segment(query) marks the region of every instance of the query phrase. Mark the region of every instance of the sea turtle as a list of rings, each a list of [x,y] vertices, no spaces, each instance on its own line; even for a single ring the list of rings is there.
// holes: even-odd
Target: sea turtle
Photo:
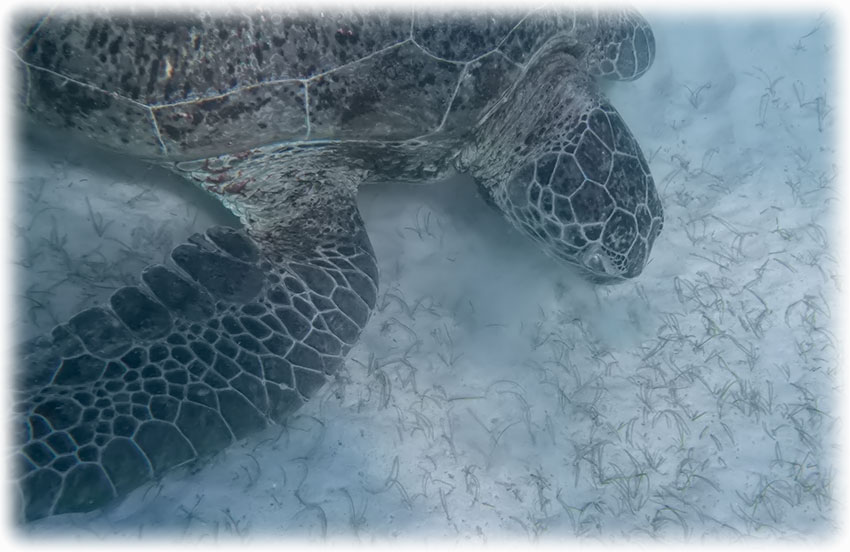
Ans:
[[[653,62],[655,44],[646,20],[632,11],[599,12],[545,8],[517,12],[351,11],[138,12],[102,10],[18,16],[13,51],[22,108],[37,125],[64,129],[108,148],[157,161],[215,195],[242,220],[245,229],[214,227],[174,248],[168,264],[147,267],[137,285],[117,289],[105,305],[87,309],[22,347],[16,379],[16,476],[23,519],[96,509],[169,469],[216,452],[272,422],[284,421],[336,373],[374,308],[379,279],[374,254],[354,199],[359,184],[367,179],[389,181],[437,178],[453,169],[472,175],[485,199],[547,253],[574,266],[594,282],[616,282],[639,275],[662,225],[662,209],[646,160],[621,117],[598,90],[595,78],[637,79]]]

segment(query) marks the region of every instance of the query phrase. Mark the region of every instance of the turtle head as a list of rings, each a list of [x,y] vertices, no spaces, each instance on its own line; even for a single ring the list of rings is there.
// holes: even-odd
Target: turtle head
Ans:
[[[596,34],[587,38],[588,47],[582,54],[582,63],[589,73],[597,77],[616,80],[635,80],[646,72],[652,64],[655,56],[655,42],[653,33],[646,19],[634,10],[626,9],[624,10],[601,10],[595,19],[596,24],[590,27]]]
[[[647,164],[636,142],[617,112],[605,102],[582,114],[565,138],[547,143],[543,153],[531,154],[504,179],[488,190],[492,201],[520,231],[542,246],[547,254],[577,267],[586,278],[596,283],[614,283],[638,276],[646,265],[653,244],[663,225],[662,207]]]

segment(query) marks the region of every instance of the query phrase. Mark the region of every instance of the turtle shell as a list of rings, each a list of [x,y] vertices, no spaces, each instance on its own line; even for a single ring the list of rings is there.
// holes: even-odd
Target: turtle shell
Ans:
[[[252,10],[241,13],[220,13],[100,11],[54,13],[17,22],[17,52],[24,103],[37,121],[79,131],[101,144],[148,158],[184,160],[237,152],[265,144],[312,141],[365,141],[396,142],[427,137],[433,142],[460,138],[521,74],[524,65],[545,42],[555,35],[579,38],[580,20],[573,11],[419,13],[383,11],[296,12]]]

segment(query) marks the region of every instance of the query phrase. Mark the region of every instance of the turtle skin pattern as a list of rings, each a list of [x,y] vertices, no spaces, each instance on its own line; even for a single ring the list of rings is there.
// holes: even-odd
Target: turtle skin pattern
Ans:
[[[364,234],[359,244],[320,244],[311,255],[294,255],[280,264],[271,263],[247,234],[225,227],[213,227],[204,236],[197,234],[171,252],[175,267],[153,265],[142,272],[143,285],[120,288],[112,296],[108,306],[89,308],[53,330],[51,336],[30,343],[24,357],[32,369],[24,369],[17,403],[19,441],[28,443],[15,455],[26,520],[58,514],[91,510],[180,464],[212,454],[272,422],[282,422],[337,372],[368,318],[376,300],[378,274],[372,248]]]

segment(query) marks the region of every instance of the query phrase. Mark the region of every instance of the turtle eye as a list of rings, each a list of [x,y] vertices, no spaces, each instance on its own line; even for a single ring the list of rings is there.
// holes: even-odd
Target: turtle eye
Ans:
[[[586,267],[594,272],[599,273],[606,273],[602,260],[601,256],[598,252],[591,255],[585,259],[585,263]]]
[[[582,259],[582,264],[590,271],[595,274],[602,276],[619,276],[621,272],[613,266],[605,252],[595,243],[584,255]]]

